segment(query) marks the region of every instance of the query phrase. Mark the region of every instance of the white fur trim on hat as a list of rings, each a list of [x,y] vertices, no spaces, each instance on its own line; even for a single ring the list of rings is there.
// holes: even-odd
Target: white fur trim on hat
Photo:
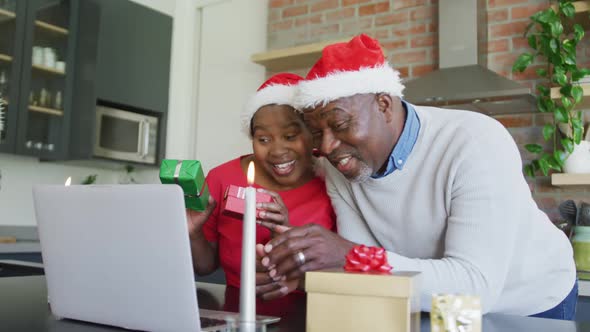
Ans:
[[[293,106],[293,100],[296,90],[296,85],[282,85],[276,84],[268,86],[261,90],[256,92],[250,99],[241,113],[241,123],[243,132],[250,137],[250,129],[251,121],[255,113],[263,106],[273,104]]]
[[[327,76],[314,79],[309,79],[299,82],[298,88],[298,92],[295,97],[294,104],[296,108],[301,109],[325,105],[331,101],[345,97],[349,97],[357,94],[372,93],[386,93],[392,96],[404,97],[402,93],[404,88],[398,71],[393,69],[387,62],[379,66],[370,68],[362,68],[357,71],[340,71],[331,73]]]

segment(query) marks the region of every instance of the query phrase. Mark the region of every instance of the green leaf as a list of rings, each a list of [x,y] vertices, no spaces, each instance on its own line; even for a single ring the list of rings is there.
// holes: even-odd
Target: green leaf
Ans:
[[[548,163],[550,168],[557,171],[561,171],[561,166],[558,162],[553,155],[548,155],[546,160],[547,160]]]
[[[572,97],[572,90],[573,86],[571,84],[567,84],[560,88],[560,92],[562,96],[571,97]]]
[[[575,51],[572,55],[572,53],[564,53],[563,56],[563,61],[565,64],[572,65],[576,66],[576,56]]]
[[[543,136],[545,140],[546,141],[550,140],[555,132],[555,126],[552,124],[545,124],[543,128]]]
[[[574,118],[572,119],[573,133],[573,139],[575,144],[579,144],[582,139],[583,131],[584,129],[582,120],[578,118]]]
[[[538,160],[539,164],[539,167],[543,175],[546,176],[548,175],[548,172],[550,168],[550,163],[549,165],[548,158],[550,158],[546,155],[544,155]]]
[[[532,48],[536,50],[537,50],[537,39],[535,35],[530,35],[527,40],[528,40],[528,45]]]
[[[574,148],[574,144],[571,138],[562,138],[561,141],[562,146],[563,146],[568,153],[572,153]]]
[[[556,71],[553,76],[553,78],[554,82],[558,83],[558,84],[563,86],[563,85],[567,84],[567,77],[564,72],[558,72]]]
[[[572,102],[568,97],[564,96],[561,97],[561,102],[563,106],[566,110],[570,110],[572,107]]]
[[[583,69],[578,69],[573,71],[572,74],[572,81],[575,82],[576,82],[588,75],[590,75],[590,69],[582,68]]]
[[[526,144],[525,147],[526,150],[532,153],[533,153],[537,154],[542,152],[543,150],[542,146],[538,144]]]
[[[537,108],[540,112],[545,113],[549,112],[548,111],[547,106],[546,108],[546,103],[545,103],[543,98],[539,98],[537,101]]]
[[[537,85],[537,89],[543,97],[544,96],[549,96],[550,90],[545,86],[541,85]]]
[[[574,53],[575,55],[576,48],[576,44],[574,41],[567,39],[565,39],[562,43],[564,50],[568,52],[569,53]]]
[[[579,24],[574,24],[574,28],[573,26],[574,32],[574,39],[578,42],[582,39],[585,33],[584,28]]]
[[[580,103],[583,97],[583,88],[580,86],[574,86],[572,89],[571,93],[575,103],[576,104]]]
[[[557,53],[559,45],[557,39],[550,39],[549,43],[549,47],[550,49],[553,53]]]
[[[557,20],[553,20],[547,23],[551,26],[550,27],[551,35],[556,38],[558,38],[563,32],[563,26],[561,22],[560,22],[558,18]]]
[[[523,53],[518,57],[513,66],[512,72],[522,72],[533,62],[534,56],[531,54],[527,53]]]
[[[564,163],[563,156],[563,151],[559,150],[557,150],[553,152],[553,155],[554,159],[556,162],[560,167],[560,168],[563,167],[563,161]],[[560,170],[557,171],[561,171],[561,168]]]
[[[524,172],[526,176],[534,178],[535,176],[535,172],[533,166],[530,164],[524,166]]]
[[[568,2],[560,2],[559,8],[562,14],[563,13],[566,17],[570,18],[573,18],[575,14],[575,8],[572,3]]]
[[[543,68],[540,68],[536,70],[536,74],[541,77],[547,77],[547,70]]]
[[[554,117],[557,122],[564,123],[568,123],[569,121],[569,114],[564,108],[560,106],[559,108],[558,106],[554,112]]]

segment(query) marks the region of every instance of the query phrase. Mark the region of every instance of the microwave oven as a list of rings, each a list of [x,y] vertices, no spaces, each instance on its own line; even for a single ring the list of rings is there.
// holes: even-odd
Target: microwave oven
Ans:
[[[158,119],[156,116],[151,116],[105,106],[97,106],[96,111],[96,120],[94,152],[95,156],[118,160],[150,164],[155,164],[157,159]]]

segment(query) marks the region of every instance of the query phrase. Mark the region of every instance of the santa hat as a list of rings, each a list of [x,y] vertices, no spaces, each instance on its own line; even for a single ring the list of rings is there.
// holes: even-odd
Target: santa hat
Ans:
[[[402,97],[403,85],[398,71],[393,69],[385,59],[378,41],[362,34],[355,37],[347,43],[338,43],[327,46],[323,49],[321,57],[311,69],[304,80],[299,83],[294,103],[298,109],[302,109],[326,104],[336,99],[366,93],[386,93],[392,96]]]
[[[288,105],[293,107],[293,99],[296,91],[296,87],[299,82],[303,80],[303,77],[290,73],[280,73],[271,77],[260,86],[255,94],[251,96],[241,115],[242,130],[250,137],[251,120],[258,109],[266,105],[274,104],[283,105]]]

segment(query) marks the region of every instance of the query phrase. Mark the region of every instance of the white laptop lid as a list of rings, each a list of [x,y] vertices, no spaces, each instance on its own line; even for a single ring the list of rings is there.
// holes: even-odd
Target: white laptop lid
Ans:
[[[33,190],[36,215],[48,288],[48,294],[52,312],[59,317],[88,321],[134,329],[157,331],[200,331],[196,293],[182,190],[177,185],[74,185],[70,186],[36,186]]]

